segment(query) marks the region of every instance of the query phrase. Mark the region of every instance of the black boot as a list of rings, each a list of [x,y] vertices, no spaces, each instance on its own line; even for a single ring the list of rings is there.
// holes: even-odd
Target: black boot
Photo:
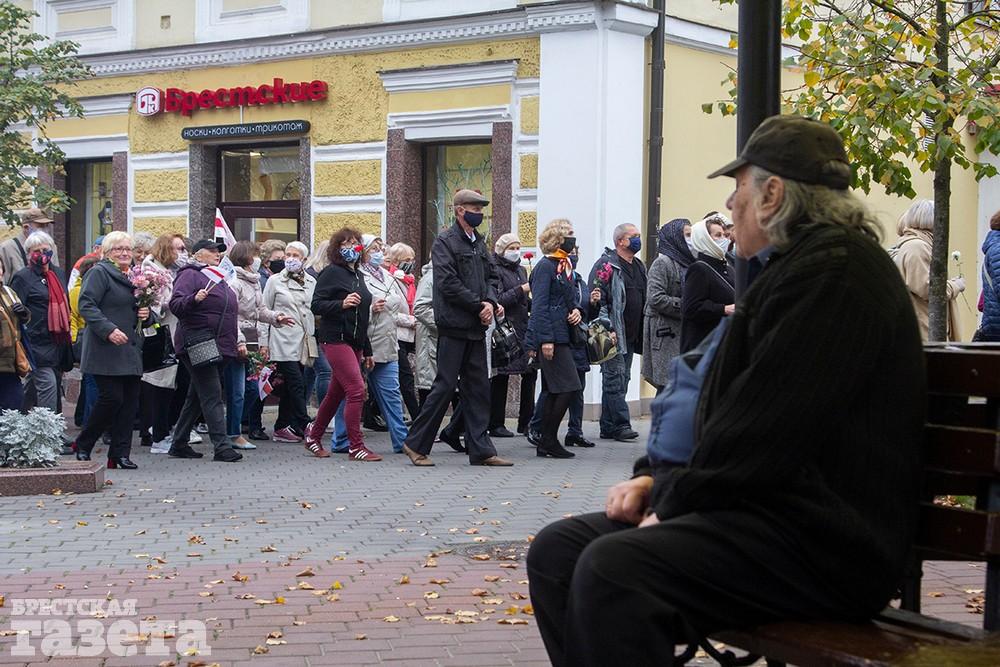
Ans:
[[[557,394],[549,393],[546,400],[542,436],[536,451],[537,457],[549,457],[563,459],[574,458],[575,454],[565,449],[558,439],[558,432],[559,426],[569,407],[573,395],[571,391]]]

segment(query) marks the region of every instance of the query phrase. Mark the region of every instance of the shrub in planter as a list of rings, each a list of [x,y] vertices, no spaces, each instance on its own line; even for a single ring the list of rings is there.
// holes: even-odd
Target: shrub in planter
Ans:
[[[56,466],[62,445],[62,435],[66,429],[64,417],[46,408],[36,407],[26,414],[13,410],[5,410],[0,413],[0,467],[17,468],[46,468]]]

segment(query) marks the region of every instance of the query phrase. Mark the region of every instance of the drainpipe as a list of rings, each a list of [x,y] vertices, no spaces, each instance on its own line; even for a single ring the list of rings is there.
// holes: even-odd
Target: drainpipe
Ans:
[[[739,3],[737,109],[737,151],[741,150],[756,127],[766,118],[780,113],[781,33],[781,0],[755,0],[757,1]]]
[[[652,0],[652,7],[658,14],[658,24],[652,33],[650,106],[648,152],[647,216],[644,234],[645,260],[648,266],[656,256],[656,239],[660,216],[660,206],[662,175],[663,134],[664,60],[665,32],[665,0]]]

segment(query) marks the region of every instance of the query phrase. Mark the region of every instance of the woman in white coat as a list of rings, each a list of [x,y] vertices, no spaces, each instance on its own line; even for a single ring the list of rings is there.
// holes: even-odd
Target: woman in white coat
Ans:
[[[279,405],[279,412],[274,428],[273,440],[280,442],[301,443],[309,420],[305,400],[303,366],[311,365],[319,354],[315,336],[315,319],[311,312],[311,303],[317,280],[305,271],[305,261],[309,254],[306,246],[295,240],[286,246],[284,270],[268,279],[263,294],[265,307],[269,310],[287,315],[292,319],[291,323],[281,327],[270,325],[263,328],[260,343],[261,352],[274,363],[284,383]]]

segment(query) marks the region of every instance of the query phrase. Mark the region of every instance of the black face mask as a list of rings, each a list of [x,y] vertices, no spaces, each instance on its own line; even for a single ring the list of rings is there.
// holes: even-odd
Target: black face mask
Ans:
[[[403,262],[397,267],[406,274],[410,274],[413,270],[414,264],[413,262]]]
[[[277,274],[284,270],[285,266],[285,262],[282,258],[278,260],[272,260],[269,264],[269,269],[272,274]]]
[[[564,238],[564,240],[560,246],[560,249],[567,253],[571,252],[576,248],[577,242],[576,237],[568,236]]]

